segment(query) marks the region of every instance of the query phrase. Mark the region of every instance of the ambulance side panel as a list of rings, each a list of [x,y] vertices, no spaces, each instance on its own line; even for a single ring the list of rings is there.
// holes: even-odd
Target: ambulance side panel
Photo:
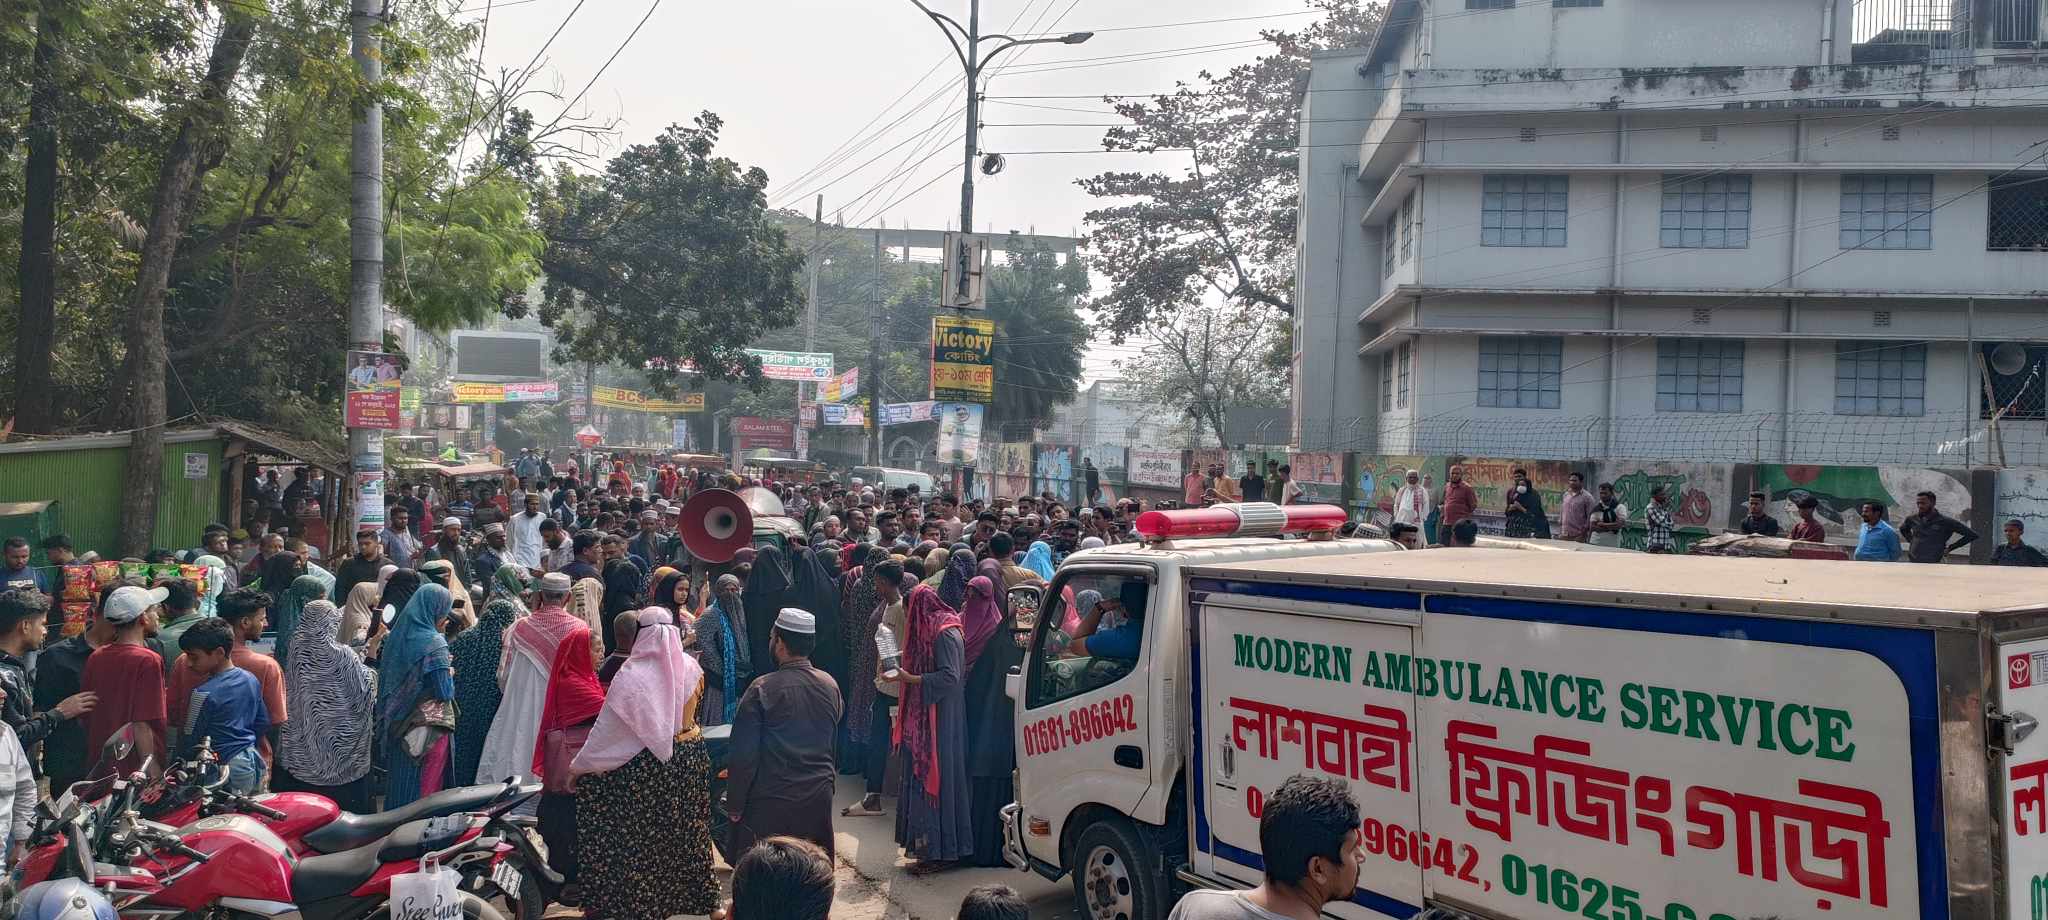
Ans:
[[[1594,920],[1743,920],[1767,918],[1951,918],[1942,761],[1942,695],[1936,630],[1732,614],[1660,611],[1506,598],[1198,579],[1190,582],[1190,860],[1193,873],[1218,884],[1248,886],[1259,881],[1258,808],[1280,781],[1299,773],[1345,779],[1362,805],[1366,862],[1357,896],[1329,912],[1340,917],[1409,917],[1427,900],[1503,917],[1579,917]]]

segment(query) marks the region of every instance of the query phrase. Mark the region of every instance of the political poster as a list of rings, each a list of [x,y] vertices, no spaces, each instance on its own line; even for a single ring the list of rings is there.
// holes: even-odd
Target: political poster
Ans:
[[[989,403],[993,401],[994,372],[993,349],[995,325],[993,320],[946,315],[934,316],[930,375],[933,400]]]
[[[856,367],[822,384],[820,390],[820,400],[827,403],[843,402],[857,395],[858,391],[859,369]]]
[[[849,404],[825,403],[819,407],[823,424],[829,427],[837,426],[860,427],[866,425],[866,414],[862,406]]]
[[[758,349],[747,349],[748,354],[760,360],[763,376],[772,380],[824,383],[833,379],[834,358],[831,353],[794,352]]]
[[[424,395],[424,387],[407,386],[400,389],[400,428],[410,429],[420,427],[419,421]]]
[[[590,407],[587,401],[589,394],[586,384],[582,381],[576,381],[571,384],[569,412],[569,421],[573,424],[581,424],[586,421]]]
[[[934,407],[939,404],[932,401],[918,401],[914,402],[885,404],[882,408],[879,417],[880,423],[886,426],[908,424],[934,419]]]
[[[930,417],[939,423],[935,443],[936,459],[941,462],[963,464],[975,463],[978,459],[986,407],[977,403],[915,403],[909,405],[930,405]]]
[[[456,382],[451,386],[455,403],[470,404],[488,404],[514,402],[553,402],[560,398],[559,384],[552,381],[535,382],[497,383]]]
[[[349,351],[345,395],[345,426],[353,428],[396,429],[401,428],[401,360],[399,356],[369,351]]]
[[[1181,452],[1176,450],[1159,450],[1132,448],[1128,450],[1127,475],[1129,484],[1157,488],[1178,488],[1181,484]]]

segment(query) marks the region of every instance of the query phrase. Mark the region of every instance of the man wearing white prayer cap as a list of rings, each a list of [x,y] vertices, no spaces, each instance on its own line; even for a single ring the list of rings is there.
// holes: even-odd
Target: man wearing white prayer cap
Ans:
[[[769,645],[776,669],[754,680],[742,695],[735,714],[727,757],[728,776],[726,817],[734,823],[733,853],[745,853],[758,840],[780,835],[807,839],[833,854],[832,806],[835,775],[835,731],[843,709],[839,689],[832,677],[812,665],[809,658],[818,638],[814,614],[794,607],[781,609],[774,621]]]

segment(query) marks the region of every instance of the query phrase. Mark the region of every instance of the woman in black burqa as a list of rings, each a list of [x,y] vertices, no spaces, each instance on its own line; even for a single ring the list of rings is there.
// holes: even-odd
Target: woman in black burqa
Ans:
[[[840,636],[839,590],[837,580],[830,576],[814,550],[805,547],[789,550],[773,545],[760,546],[742,595],[751,654],[757,673],[771,669],[760,663],[774,661],[767,647],[774,622],[781,608],[792,607],[811,613],[816,620],[818,642],[811,658],[812,665],[830,674],[844,688],[846,677],[846,650]]]

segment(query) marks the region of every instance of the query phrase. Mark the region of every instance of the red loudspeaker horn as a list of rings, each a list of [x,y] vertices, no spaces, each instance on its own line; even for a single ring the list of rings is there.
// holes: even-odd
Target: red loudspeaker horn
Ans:
[[[684,545],[695,558],[712,563],[729,562],[741,550],[752,543],[753,513],[739,494],[723,489],[709,489],[698,492],[680,508],[679,528]]]

